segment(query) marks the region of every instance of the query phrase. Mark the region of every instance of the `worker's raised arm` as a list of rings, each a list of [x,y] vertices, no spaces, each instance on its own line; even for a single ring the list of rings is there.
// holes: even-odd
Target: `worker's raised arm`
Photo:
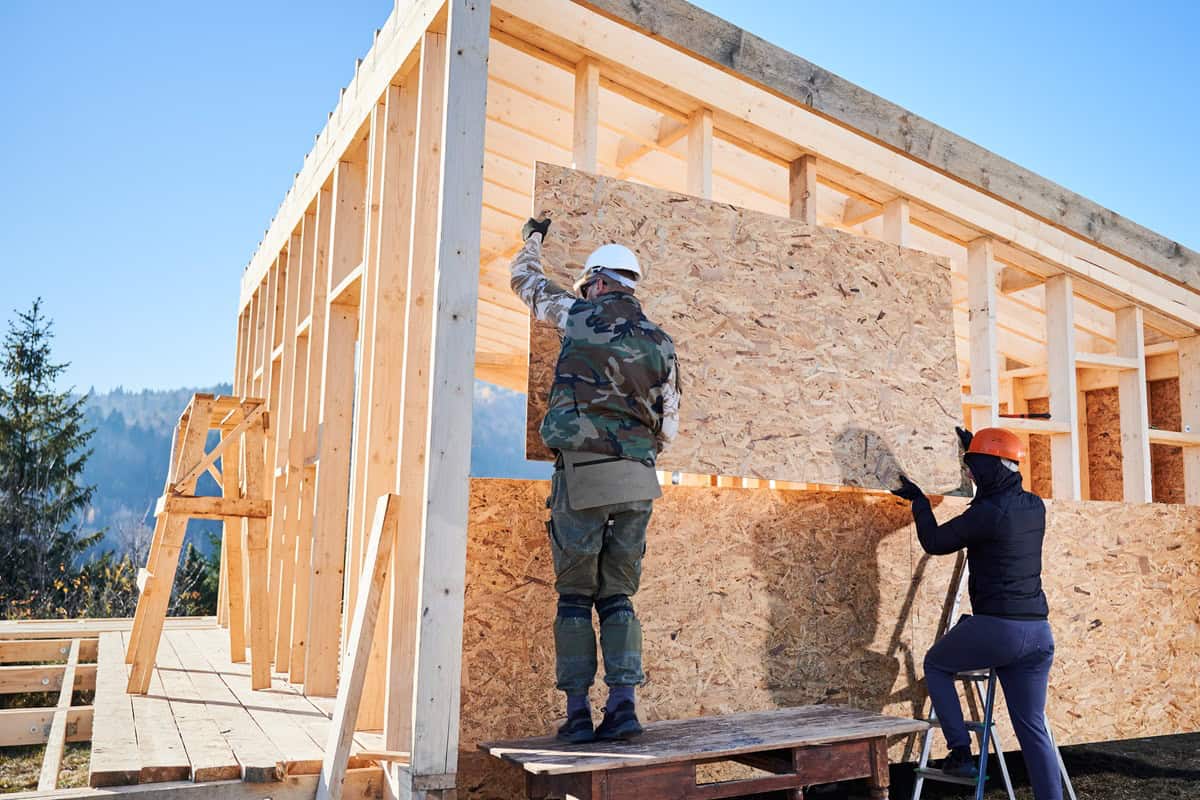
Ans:
[[[912,511],[919,540],[924,550],[931,555],[943,555],[953,553],[988,537],[994,528],[994,510],[989,506],[980,504],[972,505],[963,513],[939,525],[934,515],[929,499],[923,494],[912,502]]]
[[[554,324],[560,331],[564,330],[568,315],[577,298],[545,276],[541,260],[541,246],[544,230],[534,229],[527,237],[524,245],[512,262],[510,268],[511,277],[510,284],[513,290],[530,309],[537,319]]]
[[[973,504],[966,511],[943,524],[939,525],[933,513],[930,501],[921,489],[906,476],[900,474],[900,488],[892,489],[892,493],[910,502],[919,541],[926,552],[933,555],[949,554],[989,537],[994,529],[995,511],[989,505]]]
[[[660,451],[674,440],[678,434],[679,424],[679,412],[681,396],[677,359],[671,358],[670,369],[667,380],[663,388],[663,412],[661,428],[657,436]]]

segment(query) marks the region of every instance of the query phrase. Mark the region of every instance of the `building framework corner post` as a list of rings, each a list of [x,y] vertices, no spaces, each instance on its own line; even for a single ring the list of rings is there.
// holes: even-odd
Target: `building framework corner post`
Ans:
[[[431,374],[428,387],[430,404],[421,547],[411,769],[413,798],[440,798],[454,795],[454,789],[426,789],[422,776],[451,776],[457,772],[470,455],[470,427],[463,424],[473,413],[474,353],[482,213],[484,138],[491,0],[448,0],[445,95],[455,101],[445,103],[438,230]]]

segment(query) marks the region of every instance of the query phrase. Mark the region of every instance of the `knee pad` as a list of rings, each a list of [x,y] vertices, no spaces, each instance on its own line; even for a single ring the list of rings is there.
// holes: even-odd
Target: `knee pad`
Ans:
[[[602,625],[610,616],[619,612],[628,612],[631,616],[634,615],[634,608],[630,598],[626,595],[614,595],[596,600],[595,605]]]
[[[592,598],[582,595],[573,595],[567,594],[559,596],[557,607],[557,617],[561,619],[576,618],[591,619]]]

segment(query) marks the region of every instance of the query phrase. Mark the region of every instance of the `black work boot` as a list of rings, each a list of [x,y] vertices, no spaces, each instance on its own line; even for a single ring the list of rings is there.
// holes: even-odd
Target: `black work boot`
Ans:
[[[595,737],[590,710],[584,709],[571,714],[557,732],[557,739],[569,743],[585,743],[593,741]]]
[[[942,763],[942,772],[949,776],[974,780],[978,778],[978,762],[972,757],[970,747],[957,747],[952,750]]]
[[[628,740],[643,734],[643,729],[637,717],[634,703],[629,701],[623,701],[613,710],[606,709],[602,722],[595,730],[595,740]]]

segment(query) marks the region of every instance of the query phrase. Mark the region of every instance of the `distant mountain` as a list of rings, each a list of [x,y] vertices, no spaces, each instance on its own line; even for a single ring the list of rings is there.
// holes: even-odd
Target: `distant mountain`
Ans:
[[[83,474],[86,481],[98,487],[84,527],[88,532],[107,528],[103,548],[144,555],[153,528],[153,507],[164,486],[172,434],[179,415],[195,392],[231,394],[232,386],[224,384],[211,387],[132,391],[121,389],[89,395],[86,411],[88,422],[97,430],[91,442],[93,453]],[[551,470],[549,464],[524,460],[525,395],[478,381],[474,390],[471,474],[478,477],[548,478]],[[206,532],[220,533],[219,522],[196,520],[189,525],[188,536],[197,546],[207,551],[209,544]],[[197,485],[199,494],[219,494],[215,481],[205,474]]]

